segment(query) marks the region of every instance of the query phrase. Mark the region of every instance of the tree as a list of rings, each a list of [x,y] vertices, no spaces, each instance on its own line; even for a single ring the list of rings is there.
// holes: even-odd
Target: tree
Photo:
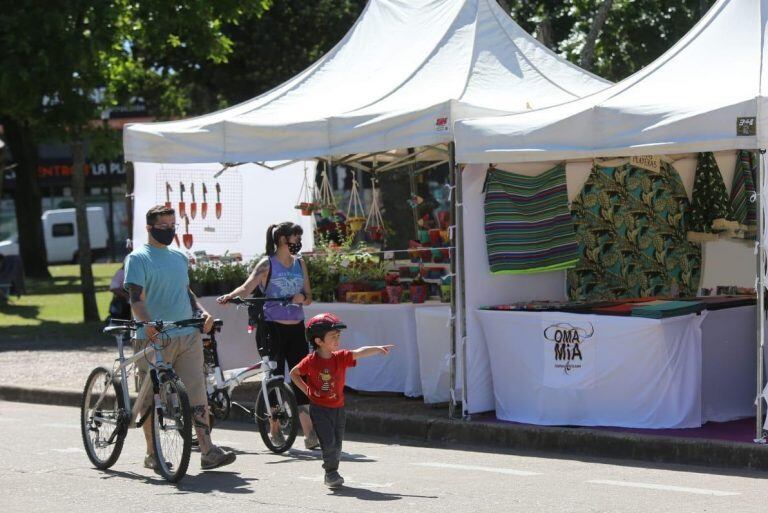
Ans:
[[[224,24],[236,24],[239,19],[261,14],[268,5],[268,0],[232,0],[213,2],[205,0],[181,0],[170,3],[162,0],[74,0],[44,3],[33,0],[18,0],[13,9],[0,9],[0,118],[4,124],[9,145],[19,165],[16,202],[20,240],[25,265],[33,267],[33,275],[43,272],[33,252],[41,247],[33,241],[36,234],[31,225],[39,226],[40,198],[35,182],[37,141],[48,136],[70,143],[73,151],[73,193],[77,210],[78,246],[85,320],[98,320],[92,274],[84,189],[84,143],[100,126],[97,121],[103,110],[127,101],[137,95],[146,96],[159,113],[178,114],[188,102],[187,89],[181,86],[179,74],[206,61],[224,62],[232,49],[231,40],[221,31]]]
[[[594,62],[594,52],[597,39],[604,26],[610,10],[613,4],[613,0],[603,0],[598,9],[596,14],[593,19],[583,48],[581,53],[580,62],[580,66],[587,70],[591,70]]]

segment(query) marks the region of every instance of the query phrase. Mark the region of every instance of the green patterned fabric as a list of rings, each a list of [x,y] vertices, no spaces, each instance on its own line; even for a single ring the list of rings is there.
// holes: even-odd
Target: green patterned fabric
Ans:
[[[626,165],[614,168],[594,168],[581,193],[572,203],[572,213],[580,244],[580,259],[576,267],[568,272],[568,292],[571,300],[599,300],[667,295],[676,287],[678,292],[685,295],[696,295],[700,277],[701,255],[700,247],[687,241],[684,217],[689,202],[678,173],[668,163],[663,163],[661,173],[656,173]]]
[[[718,219],[734,220],[729,198],[720,172],[713,153],[712,152],[699,153],[693,188],[691,207],[686,220],[687,230],[695,232],[713,232],[712,223]]]
[[[528,176],[492,169],[488,170],[485,188],[485,230],[489,265],[493,274],[525,274],[561,270],[573,267],[578,260],[578,245],[568,204],[565,165],[559,165],[536,176]]]
[[[756,204],[754,201],[757,166],[757,161],[756,154],[750,151],[745,150],[741,150],[738,156],[733,181],[731,196],[731,203],[734,216],[734,220],[743,225],[752,226],[756,225]]]

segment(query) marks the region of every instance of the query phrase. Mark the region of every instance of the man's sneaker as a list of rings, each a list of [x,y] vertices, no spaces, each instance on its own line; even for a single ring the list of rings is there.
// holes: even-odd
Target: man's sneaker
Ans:
[[[278,430],[273,433],[272,432],[271,439],[273,444],[277,447],[281,447],[286,444],[286,440],[281,430],[278,429]]]
[[[309,435],[305,436],[304,441],[305,448],[308,450],[314,450],[320,448],[320,443],[318,438],[314,430],[309,433]]]
[[[332,471],[330,472],[326,472],[324,480],[325,485],[331,488],[337,488],[343,486],[344,481],[343,477],[336,471]]]
[[[152,470],[158,472],[159,468],[158,462],[155,454],[149,454],[145,456],[144,463],[144,467]],[[172,463],[166,461],[166,465],[169,469],[173,467]]]
[[[209,451],[201,456],[201,466],[202,470],[209,470],[230,464],[236,460],[236,453],[230,451],[226,451],[217,446],[213,445]]]

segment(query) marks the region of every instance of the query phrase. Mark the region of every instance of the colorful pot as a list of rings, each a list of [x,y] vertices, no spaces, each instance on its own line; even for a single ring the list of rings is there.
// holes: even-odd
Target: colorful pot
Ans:
[[[365,218],[360,216],[352,216],[347,219],[347,224],[349,228],[353,232],[357,232],[361,231],[365,223]]]
[[[410,285],[410,298],[412,303],[425,303],[428,293],[428,285],[418,285]]]
[[[417,232],[419,242],[423,244],[429,243],[430,239],[429,235],[429,231],[424,229],[418,229]]]
[[[357,282],[350,282],[346,283],[339,284],[336,290],[337,296],[337,300],[340,302],[346,302],[347,300],[346,296],[348,292],[362,292],[370,290],[369,286],[363,283]]]
[[[367,230],[370,240],[374,241],[378,241],[382,240],[383,236],[383,228],[380,226],[369,226]]]
[[[440,287],[440,292],[441,302],[446,303],[450,303],[451,299],[451,285],[449,284],[441,284]]]
[[[386,301],[390,304],[396,304],[400,303],[403,290],[401,286],[397,285],[398,286],[388,286],[385,288],[386,296]]]
[[[429,242],[433,245],[437,245],[441,244],[442,240],[441,234],[441,230],[437,229],[430,229],[428,232]]]

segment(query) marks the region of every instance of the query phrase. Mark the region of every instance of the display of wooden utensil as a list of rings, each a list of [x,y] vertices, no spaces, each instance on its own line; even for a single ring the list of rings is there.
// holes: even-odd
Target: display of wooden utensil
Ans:
[[[220,198],[220,194],[221,190],[220,184],[216,181],[216,189],[217,199],[215,205],[215,214],[217,219],[221,218],[222,210],[222,206]]]
[[[197,207],[195,195],[195,191],[194,182],[192,182],[190,186],[190,191],[192,200],[190,204],[190,215],[192,219],[195,219],[196,215]]]
[[[207,215],[207,188],[204,182],[202,185],[203,201],[201,207],[201,215],[202,219],[205,219]]]
[[[187,249],[191,249],[193,242],[193,236],[189,232],[189,218],[184,216],[185,224],[185,232],[183,236],[183,244]]]
[[[166,190],[166,198],[165,207],[169,209],[172,208],[172,204],[170,198],[170,193],[172,192],[172,188],[169,182],[165,182]]]
[[[179,216],[182,217],[186,217],[186,212],[184,198],[185,187],[183,183],[184,182],[180,182],[180,200],[178,206],[179,204]]]

